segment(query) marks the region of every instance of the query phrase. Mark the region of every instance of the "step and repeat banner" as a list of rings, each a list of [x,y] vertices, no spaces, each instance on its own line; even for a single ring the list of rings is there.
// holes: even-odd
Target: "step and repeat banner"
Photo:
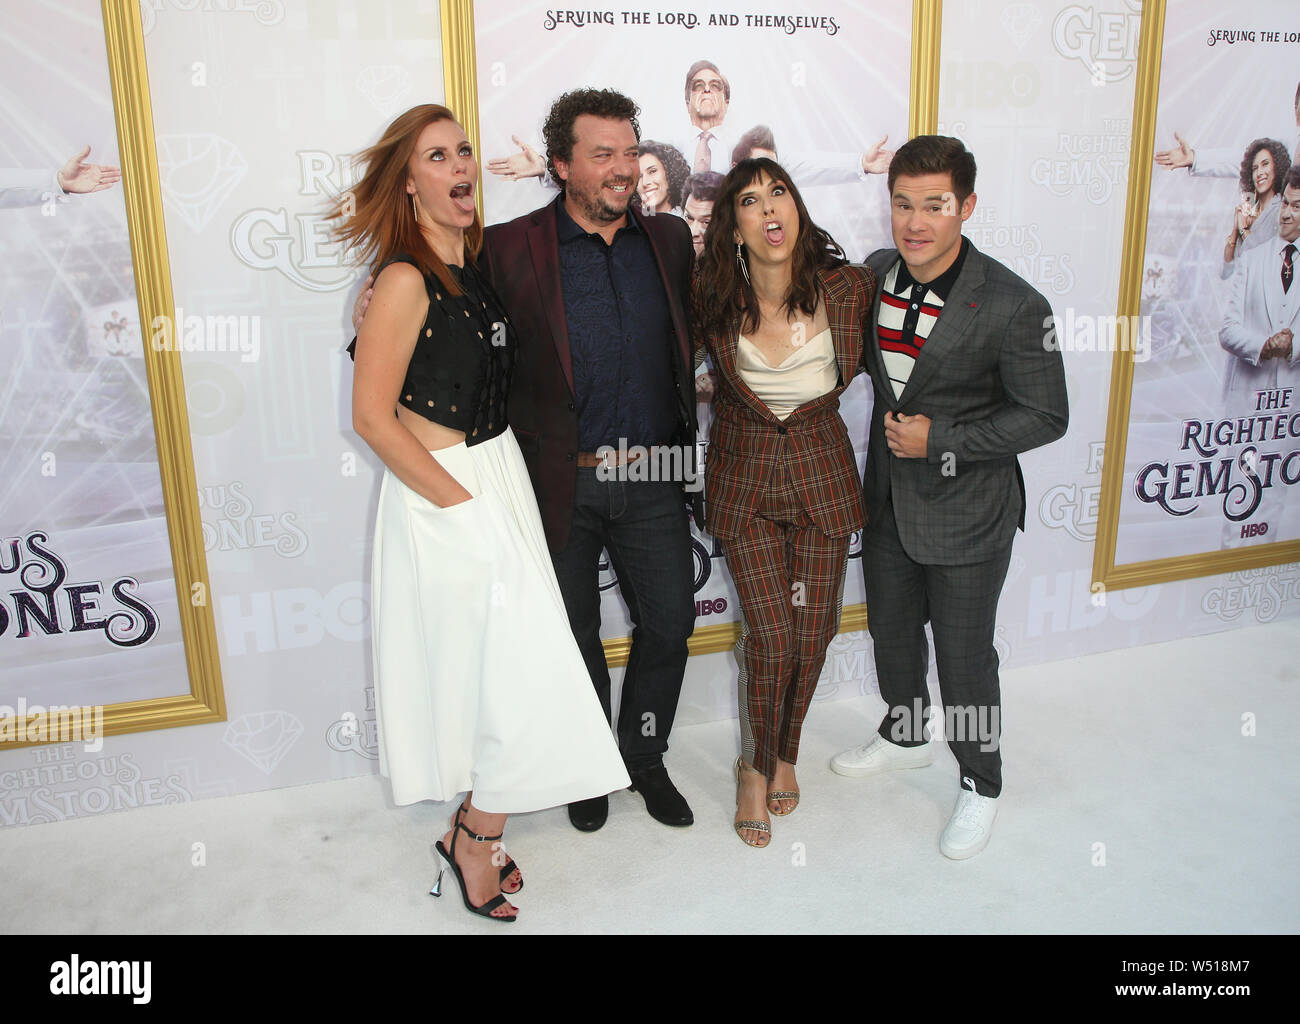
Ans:
[[[1222,6],[1205,0],[1168,0],[1161,27],[1153,21],[1141,58],[1143,76],[1159,80],[1139,98],[1134,139],[1144,170],[1130,182],[1129,240],[1118,329],[1133,341],[1138,360],[1117,354],[1116,377],[1131,387],[1131,397],[1112,403],[1110,445],[1124,457],[1113,461],[1104,498],[1106,550],[1114,559],[1098,573],[1106,582],[1147,582],[1300,560],[1300,420],[1300,288],[1290,280],[1300,222],[1300,102],[1300,28],[1293,5],[1277,0],[1250,4],[1248,17],[1225,20]]]
[[[363,774],[375,771],[369,644],[369,533],[377,492],[377,462],[350,429],[349,309],[363,275],[327,237],[324,210],[352,181],[348,155],[371,143],[391,117],[416,102],[442,96],[438,3],[145,0],[138,7],[171,290],[172,348],[180,350],[194,471],[195,536],[209,568],[205,599],[213,615],[225,696],[224,721],[0,751],[0,825],[21,825]],[[32,614],[27,637],[0,631],[0,704],[45,702],[56,674],[80,681],[80,690],[56,690],[59,703],[118,695],[176,700],[188,690],[160,492],[142,353],[153,341],[133,295],[121,182],[99,193],[71,196],[44,219],[38,207],[0,208],[0,217],[22,217],[22,233],[0,232],[0,244],[9,248],[0,331],[7,370],[21,360],[25,376],[0,385],[0,424],[16,440],[3,448],[0,602],[13,611],[16,591],[45,588],[62,560],[68,573],[57,597],[64,636],[44,635]],[[55,170],[87,145],[93,163],[119,164],[99,2],[65,0],[0,9],[0,29],[10,54],[1,77],[8,125],[3,165],[40,173],[51,192]],[[140,643],[118,648],[101,630],[70,632],[66,592],[75,587],[83,621],[116,618],[111,635]],[[48,557],[32,553],[25,538],[34,530],[49,532]],[[57,455],[56,475],[42,477],[42,453]],[[150,608],[153,618],[120,602],[114,590]],[[43,657],[61,639],[70,653],[64,660]]]
[[[39,2],[10,8],[3,17],[13,56],[0,67],[0,88],[14,101],[3,104],[5,151],[0,160],[0,524],[0,664],[0,705],[102,704],[189,692],[143,353],[150,334],[141,328],[124,200],[104,32],[97,5],[83,4],[89,17],[78,17],[64,7]]]
[[[0,744],[37,743],[145,728],[221,719],[220,680],[190,461],[189,429],[180,384],[180,347],[219,344],[256,359],[257,319],[176,321],[171,307],[154,150],[139,12],[128,2],[66,4],[37,1],[5,10],[2,30],[11,55],[0,68],[5,143],[0,165],[0,488]]]
[[[431,0],[146,0],[140,5],[175,322],[205,340],[181,351],[198,518],[225,699],[225,721],[109,736],[101,742],[0,748],[0,825],[17,826],[377,772],[370,646],[370,546],[380,464],[351,429],[350,309],[364,274],[329,237],[323,213],[355,180],[351,160],[402,109],[445,98],[439,4]],[[1288,511],[1269,510],[1296,465],[1255,437],[1218,440],[1218,422],[1256,416],[1275,424],[1291,407],[1277,341],[1266,361],[1278,376],[1227,401],[1237,368],[1222,340],[1238,268],[1221,277],[1224,243],[1238,214],[1280,232],[1283,218],[1264,177],[1240,180],[1247,148],[1260,137],[1275,167],[1295,157],[1296,40],[1281,4],[1257,3],[1228,15],[1178,0],[1163,8],[1164,73],[1144,86],[1138,69],[1145,12],[1128,0],[1016,2],[949,0],[943,5],[938,130],[964,139],[980,165],[969,239],[1040,289],[1054,309],[1044,337],[1063,348],[1072,405],[1068,436],[1024,458],[1028,506],[1000,606],[996,649],[1009,670],[1094,653],[1300,615],[1300,568],[1295,561],[1207,569],[1212,575],[1107,586],[1094,570],[1106,459],[1121,299],[1137,97],[1159,95],[1144,172],[1151,184],[1139,327],[1127,355],[1134,373],[1119,545],[1120,561],[1225,549],[1221,459],[1232,458],[1225,485],[1249,484],[1244,448],[1254,445],[1260,517],[1234,524],[1237,545],[1295,540]],[[42,693],[42,665],[73,673],[88,695],[130,656],[157,659],[129,676],[140,697],[186,693],[184,654],[172,626],[176,588],[141,423],[150,415],[132,339],[131,275],[119,185],[61,203],[47,225],[38,209],[2,204],[7,274],[0,323],[5,374],[0,599],[11,620],[0,636],[1,703]],[[681,196],[682,168],[704,158],[721,174],[740,146],[775,151],[805,195],[813,217],[857,260],[889,239],[885,187],[874,160],[903,141],[908,117],[912,5],[887,2],[546,7],[492,2],[475,4],[482,163],[489,222],[519,216],[554,195],[529,170],[543,114],[557,93],[580,85],[617,87],[641,104],[643,137],[659,146],[642,164],[649,186],[639,200],[696,222],[708,212]],[[36,69],[10,46],[4,166],[49,175],[89,144],[94,163],[117,163],[102,79],[32,90]],[[734,718],[736,664],[730,651],[690,659],[677,723]],[[55,635],[38,627],[55,558],[67,566],[59,622],[129,616],[137,638],[146,621],[115,594],[149,604],[158,625],[146,642],[118,647],[97,627]],[[876,699],[869,637],[858,631],[835,638],[815,702]],[[720,550],[697,534],[698,625],[730,627],[738,614]],[[50,8],[70,22],[62,41],[35,33],[32,54],[76,55],[89,71],[99,4],[67,0]],[[1137,471],[1159,461],[1169,507],[1182,513],[1201,473],[1177,465],[1210,461],[1201,508],[1181,517],[1136,496]],[[721,143],[691,152],[692,111],[725,103]],[[842,404],[852,438],[864,449],[869,398],[859,383]],[[615,579],[607,573],[605,636],[615,641],[629,631]],[[82,667],[40,656],[51,644],[93,642]],[[206,325],[244,318],[243,343],[218,347]],[[1235,151],[1237,179],[1208,174],[1211,150]],[[1190,169],[1157,161],[1182,138],[1197,161]],[[74,496],[77,479],[113,497],[100,508]],[[860,559],[850,565],[846,605],[862,601]],[[38,476],[44,450],[60,455],[54,485]],[[29,23],[7,7],[0,15],[6,40]],[[1242,291],[1243,320],[1274,314],[1252,300]],[[17,636],[16,601],[24,605],[29,636]]]
[[[774,155],[799,189],[814,222],[829,232],[854,262],[891,243],[886,172],[890,154],[908,135],[913,10],[906,4],[839,5],[752,3],[741,9],[730,3],[644,3],[633,9],[557,10],[546,1],[476,0],[474,7],[478,106],[486,223],[506,222],[553,200],[559,193],[543,166],[542,125],[555,98],[582,85],[612,88],[632,98],[640,108],[642,176],[636,201],[638,208],[684,219],[699,253],[720,182],[736,161],[752,155]],[[739,623],[740,609],[720,545],[694,526],[697,628]],[[871,404],[870,383],[864,373],[841,397],[841,409],[862,466],[865,456]],[[602,566],[604,636],[617,638],[630,632],[631,622],[608,563]],[[862,575],[856,569],[846,577],[845,607],[864,603]],[[699,404],[702,452],[706,458],[711,405]],[[855,536],[851,552],[856,567],[861,541]]]

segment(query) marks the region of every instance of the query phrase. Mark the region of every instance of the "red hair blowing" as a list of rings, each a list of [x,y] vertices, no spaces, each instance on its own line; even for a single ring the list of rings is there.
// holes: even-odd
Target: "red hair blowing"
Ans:
[[[423,273],[436,275],[450,294],[461,295],[461,290],[445,263],[437,256],[419,228],[410,195],[406,191],[410,164],[420,132],[431,123],[456,119],[447,107],[435,104],[423,104],[408,109],[389,124],[378,141],[355,157],[365,168],[360,180],[331,206],[325,217],[339,222],[333,229],[334,236],[349,247],[359,247],[359,256],[373,268],[400,253],[410,254]],[[483,226],[477,213],[465,233],[466,258],[475,261],[482,247]]]

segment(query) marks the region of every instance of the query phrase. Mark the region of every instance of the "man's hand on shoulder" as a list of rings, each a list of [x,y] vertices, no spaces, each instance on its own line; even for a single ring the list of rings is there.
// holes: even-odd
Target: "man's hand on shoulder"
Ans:
[[[366,310],[373,296],[374,276],[372,272],[366,279],[354,303],[352,318],[355,334],[359,336]]]
[[[380,335],[396,337],[404,346],[407,358],[414,346],[414,335],[428,308],[423,274],[415,267],[405,262],[395,262],[384,268],[377,278],[373,275],[368,277],[354,305],[353,320],[358,340],[362,338],[363,326],[369,325],[371,332],[378,326]],[[410,345],[404,343],[408,334],[411,338]]]

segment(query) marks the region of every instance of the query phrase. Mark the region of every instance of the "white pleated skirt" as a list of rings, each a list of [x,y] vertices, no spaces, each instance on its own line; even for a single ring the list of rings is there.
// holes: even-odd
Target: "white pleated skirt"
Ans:
[[[431,503],[384,470],[375,529],[372,584],[373,656],[380,770],[390,781],[396,805],[425,800],[448,801],[472,789],[474,806],[488,813],[527,812],[599,796],[629,786],[629,779],[572,634],[547,547],[534,493],[514,434],[507,432],[470,448],[463,443],[430,453],[474,498],[446,509]]]

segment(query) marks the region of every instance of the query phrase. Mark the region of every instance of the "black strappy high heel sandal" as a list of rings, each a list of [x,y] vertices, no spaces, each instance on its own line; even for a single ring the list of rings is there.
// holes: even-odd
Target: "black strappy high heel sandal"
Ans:
[[[519,868],[513,859],[508,859],[505,865],[500,870],[500,881],[503,887],[510,875]],[[507,895],[515,895],[522,891],[524,885],[522,873],[520,870],[518,889],[506,890],[502,887],[502,892]],[[461,815],[467,812],[468,808],[463,804],[458,807],[454,820],[459,823],[461,819]]]
[[[455,862],[454,851],[459,829],[471,836],[476,843],[497,841],[503,837],[499,834],[495,836],[479,835],[459,821],[459,813],[452,832],[451,850],[446,849],[439,839],[435,844],[435,848],[441,857],[446,860],[458,881],[466,909],[472,913],[494,921],[513,923],[518,915],[500,917],[492,915],[492,911],[508,902],[505,895],[500,893],[477,907],[469,901],[466,882],[460,868]],[[430,894],[436,897],[441,896],[441,881],[446,868],[441,868]]]

